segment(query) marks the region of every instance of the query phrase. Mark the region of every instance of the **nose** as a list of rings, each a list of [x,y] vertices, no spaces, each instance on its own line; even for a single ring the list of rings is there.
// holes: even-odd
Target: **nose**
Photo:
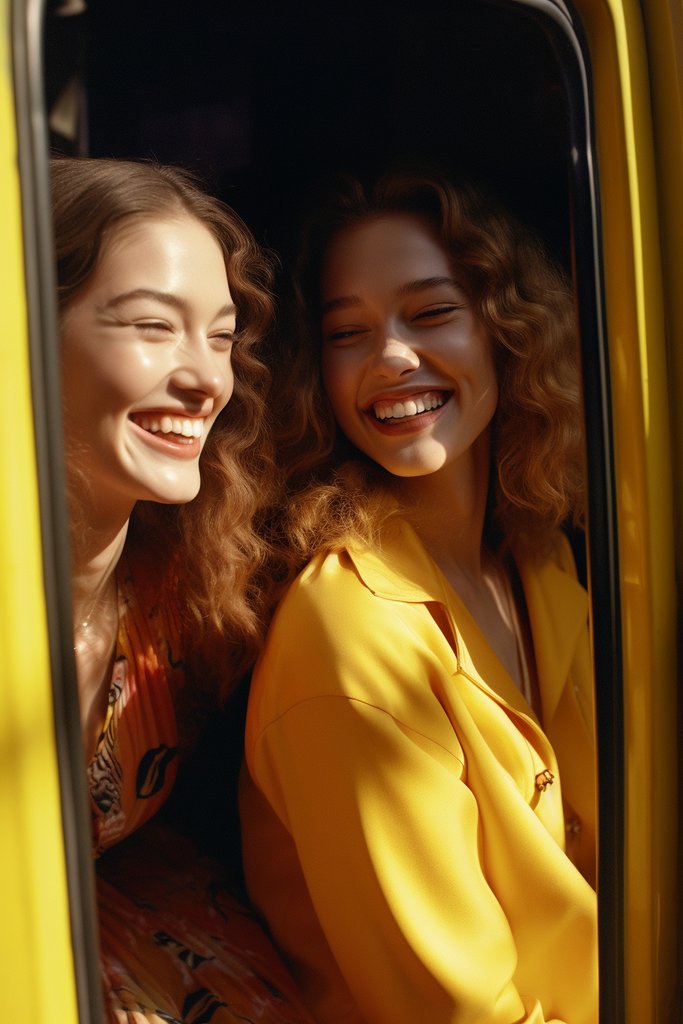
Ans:
[[[232,394],[233,376],[230,351],[223,348],[214,348],[207,338],[197,337],[185,340],[178,350],[178,361],[172,376],[173,385],[184,392],[195,392],[200,399],[208,397],[213,399]]]
[[[390,378],[401,376],[418,368],[420,364],[419,356],[412,346],[406,341],[397,336],[396,332],[386,332],[379,342],[374,360],[374,370],[380,376]]]

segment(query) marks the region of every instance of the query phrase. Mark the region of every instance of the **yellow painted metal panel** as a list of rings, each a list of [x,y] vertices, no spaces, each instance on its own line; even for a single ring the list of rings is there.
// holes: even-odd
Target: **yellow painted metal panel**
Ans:
[[[0,954],[3,980],[2,1019],[8,1021],[29,1021],[33,1024],[76,1024],[77,1015],[67,898],[42,577],[41,551],[27,344],[27,327],[12,82],[8,0],[0,0],[0,206],[3,228],[0,250],[0,279],[3,293],[0,305],[0,433],[4,440],[0,461],[0,745],[0,907],[2,911]]]
[[[650,55],[650,85],[652,95],[656,167],[662,240],[662,276],[666,299],[665,306],[669,384],[673,422],[673,456],[674,510],[676,514],[676,558],[678,593],[678,694],[683,690],[683,597],[681,590],[683,583],[683,180],[683,3],[679,0],[643,0],[646,36]],[[681,926],[681,900],[683,896],[680,858],[678,868],[678,960],[672,967],[677,977],[677,1002],[679,1019],[683,1021],[683,930]],[[678,723],[679,765],[679,815],[683,806],[683,779],[680,768],[683,763],[683,708],[679,708]],[[683,822],[679,819],[679,844],[683,844]],[[666,900],[666,894],[662,892],[659,899]],[[673,829],[670,842],[676,841]]]
[[[663,262],[662,269],[666,298],[666,324],[669,360],[668,365],[672,414],[674,418],[674,485],[676,489],[677,529],[677,563],[678,581],[683,580],[683,403],[680,399],[683,393],[683,0],[643,0],[646,36],[650,58],[650,83],[652,94],[657,183],[660,201]]]
[[[625,967],[627,1022],[637,1024],[669,1020],[676,981],[677,883],[677,687],[672,468],[665,319],[648,60],[640,5],[634,0],[576,0],[590,47],[594,82],[596,137],[601,185],[600,200],[604,240],[605,281],[615,440],[618,534],[623,637],[626,769],[625,790]],[[667,58],[658,52],[649,55],[653,64]]]

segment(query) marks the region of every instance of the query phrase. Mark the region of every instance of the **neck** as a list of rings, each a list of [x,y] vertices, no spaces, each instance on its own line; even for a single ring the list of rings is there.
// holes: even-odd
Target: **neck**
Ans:
[[[401,479],[399,487],[400,497],[408,518],[431,556],[447,575],[456,571],[473,580],[480,578],[482,573],[483,536],[489,484],[489,446],[487,438],[481,438],[477,450],[468,452],[459,462],[427,476]]]
[[[72,567],[72,592],[74,629],[88,621],[98,603],[98,598],[104,598],[113,580],[116,568],[124,547],[128,522],[116,531],[105,534],[94,532],[84,538],[80,538],[79,550],[75,555]]]

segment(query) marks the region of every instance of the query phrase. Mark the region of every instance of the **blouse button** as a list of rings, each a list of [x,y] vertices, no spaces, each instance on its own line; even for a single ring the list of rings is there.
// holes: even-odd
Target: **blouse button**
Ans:
[[[554,780],[554,775],[549,769],[545,769],[535,776],[535,782],[536,786],[539,791],[544,791],[548,786],[553,784]]]

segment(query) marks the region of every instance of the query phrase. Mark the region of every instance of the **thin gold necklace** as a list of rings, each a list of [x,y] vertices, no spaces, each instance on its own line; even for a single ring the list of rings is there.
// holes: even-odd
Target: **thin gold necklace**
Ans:
[[[98,586],[86,616],[73,627],[73,648],[75,653],[80,653],[92,645],[95,639],[90,633],[94,613],[104,607],[110,595],[110,591],[113,585],[115,596],[117,592],[116,583],[116,572],[108,566],[102,581]]]

